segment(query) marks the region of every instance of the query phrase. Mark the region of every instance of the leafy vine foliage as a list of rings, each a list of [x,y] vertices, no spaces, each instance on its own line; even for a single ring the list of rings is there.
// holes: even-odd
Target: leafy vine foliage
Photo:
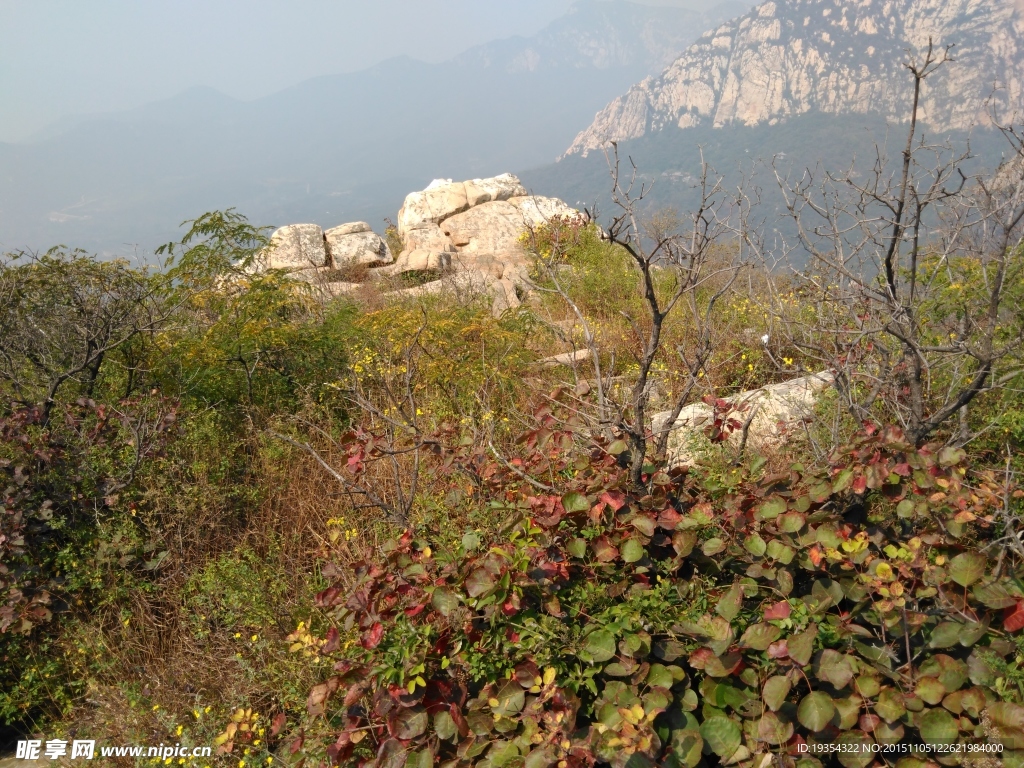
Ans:
[[[914,446],[898,429],[870,427],[819,470],[797,464],[784,473],[769,474],[762,459],[723,475],[646,466],[643,491],[631,490],[623,444],[592,442],[545,408],[537,429],[523,437],[521,455],[505,465],[459,448],[447,451],[439,469],[473,481],[478,499],[508,521],[500,533],[486,539],[472,530],[452,549],[408,530],[385,546],[383,559],[323,570],[337,582],[317,597],[333,623],[318,652],[335,659],[334,674],[309,692],[308,720],[291,747],[301,762],[400,768],[432,766],[630,766],[787,765],[816,766],[836,758],[846,768],[867,768],[888,744],[1002,744],[1004,760],[1024,751],[1024,717],[1015,632],[1024,627],[1024,593],[1013,572],[1014,553],[997,547],[1005,515],[1020,495],[997,472],[969,470],[963,450],[937,445]],[[944,756],[920,752],[891,754],[909,768]],[[526,477],[541,477],[556,490],[542,495]],[[822,755],[819,745],[849,745],[845,751]]]

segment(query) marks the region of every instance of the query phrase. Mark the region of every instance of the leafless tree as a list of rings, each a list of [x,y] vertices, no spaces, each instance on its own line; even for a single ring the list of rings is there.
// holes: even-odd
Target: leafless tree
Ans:
[[[858,421],[883,419],[901,424],[909,438],[920,445],[956,416],[959,422],[948,439],[961,444],[972,438],[966,409],[979,395],[1006,385],[1022,372],[1017,352],[1024,341],[1022,268],[1024,264],[1024,143],[1012,129],[1004,129],[1013,156],[990,176],[963,172],[971,151],[929,143],[920,124],[919,99],[928,78],[952,61],[950,48],[939,50],[930,43],[922,55],[905,64],[914,86],[905,146],[896,164],[878,147],[872,169],[860,175],[854,166],[842,173],[806,172],[795,182],[772,164],[785,201],[785,218],[793,235],[773,249],[763,236],[748,232],[747,241],[777,275],[767,298],[776,333],[818,365],[832,370],[845,410]],[[791,265],[809,258],[806,268],[784,273],[779,264]]]
[[[654,456],[665,457],[671,432],[682,409],[696,398],[699,382],[716,346],[713,318],[717,305],[732,287],[742,267],[740,250],[728,251],[722,245],[731,232],[728,209],[732,202],[726,193],[722,181],[702,158],[697,204],[686,216],[644,216],[650,186],[638,180],[638,171],[631,159],[628,180],[623,174],[617,145],[613,144],[608,159],[612,180],[612,202],[616,210],[602,238],[625,252],[635,270],[645,315],[637,318],[623,312],[637,343],[636,370],[624,387],[614,387],[614,358],[608,351],[603,357],[593,319],[586,317],[560,275],[559,248],[554,248],[550,257],[537,260],[545,283],[536,288],[559,295],[582,328],[587,362],[594,367],[594,421],[604,432],[624,438],[629,448],[629,470],[634,486],[642,483],[645,462]],[[675,349],[684,381],[674,394],[668,417],[652,431],[650,407],[656,361],[670,353],[663,345],[668,322],[689,323],[689,341]]]

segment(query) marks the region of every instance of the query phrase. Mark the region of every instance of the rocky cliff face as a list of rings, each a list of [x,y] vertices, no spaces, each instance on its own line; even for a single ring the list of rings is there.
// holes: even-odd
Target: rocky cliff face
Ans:
[[[832,114],[876,113],[900,121],[907,118],[912,82],[904,67],[909,52],[920,54],[931,40],[940,48],[952,43],[954,59],[928,80],[923,92],[921,119],[927,127],[959,130],[1011,121],[1024,103],[1024,0],[771,0],[705,34],[659,76],[646,79],[600,112],[591,126],[578,136],[566,154],[588,153],[613,141],[623,141],[675,127],[773,124],[788,117],[816,111]]]

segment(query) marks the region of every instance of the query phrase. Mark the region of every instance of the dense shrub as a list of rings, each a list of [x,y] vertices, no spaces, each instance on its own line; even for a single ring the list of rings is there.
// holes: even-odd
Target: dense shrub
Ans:
[[[334,674],[310,691],[307,721],[291,750],[339,764],[527,766],[762,765],[769,754],[808,766],[836,757],[847,768],[864,768],[878,756],[910,766],[947,755],[896,752],[889,744],[1001,744],[1015,761],[1024,744],[1024,692],[1016,632],[1024,626],[1024,593],[1014,574],[1019,546],[999,540],[1018,493],[993,472],[968,470],[961,449],[910,445],[898,430],[870,428],[820,470],[795,464],[785,473],[766,475],[762,459],[722,477],[649,467],[643,492],[630,492],[616,453],[622,445],[584,444],[547,412],[512,466],[449,457],[448,464],[478,483],[478,503],[506,521],[502,534],[487,538],[468,530],[456,547],[409,530],[385,546],[383,557],[325,570],[338,581],[317,597],[332,623],[318,651],[335,661]],[[843,753],[802,753],[804,743],[849,745]],[[961,754],[964,763],[986,754]]]

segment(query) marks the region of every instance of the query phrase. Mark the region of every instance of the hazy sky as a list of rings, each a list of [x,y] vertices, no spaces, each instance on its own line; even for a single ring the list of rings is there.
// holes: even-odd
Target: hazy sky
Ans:
[[[567,11],[572,0],[0,0],[0,141],[19,140],[65,115],[118,110],[169,97],[193,85],[211,86],[239,99],[260,97],[315,76],[363,69],[389,57],[405,54],[421,60],[443,61],[474,45],[502,37],[533,34]],[[649,4],[712,7],[718,0],[640,0]]]

